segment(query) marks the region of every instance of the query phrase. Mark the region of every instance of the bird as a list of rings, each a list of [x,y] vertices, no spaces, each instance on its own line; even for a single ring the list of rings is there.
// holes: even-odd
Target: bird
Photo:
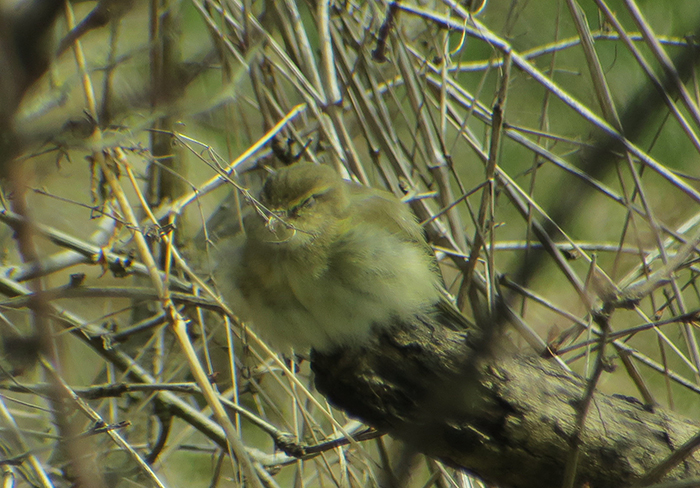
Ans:
[[[422,228],[407,204],[388,191],[367,187],[344,179],[330,166],[299,162],[278,170],[267,178],[251,212],[242,219],[246,237],[233,248],[226,251],[226,262],[219,266],[236,310],[272,345],[282,352],[303,355],[313,351],[325,353],[338,349],[361,346],[373,332],[386,330],[398,323],[410,323],[417,314],[428,314],[449,325],[467,322],[448,298],[434,253],[427,242]]]

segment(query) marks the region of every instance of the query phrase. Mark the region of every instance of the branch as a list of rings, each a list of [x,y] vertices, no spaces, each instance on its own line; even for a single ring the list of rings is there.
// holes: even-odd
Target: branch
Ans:
[[[312,367],[316,375],[316,385],[332,402],[368,423],[451,465],[464,468],[499,486],[515,488],[537,488],[562,484],[567,459],[573,444],[578,406],[585,396],[586,383],[539,358],[499,352],[482,353],[484,343],[476,334],[449,330],[439,325],[434,316],[428,315],[373,335],[371,342],[362,347],[312,355]],[[700,424],[659,408],[652,409],[633,398],[595,392],[589,414],[579,440],[579,462],[574,486],[597,488],[617,487],[632,484],[661,464],[698,432]],[[681,460],[660,479],[667,481],[700,476],[700,456],[694,455]]]

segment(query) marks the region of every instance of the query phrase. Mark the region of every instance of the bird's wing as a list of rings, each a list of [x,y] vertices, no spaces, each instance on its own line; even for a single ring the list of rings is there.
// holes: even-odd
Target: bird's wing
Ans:
[[[424,231],[407,205],[388,192],[360,186],[361,185],[349,184],[354,218],[359,219],[364,222],[372,222],[402,239],[420,246],[424,251],[429,260],[431,267],[437,279],[436,285],[440,287],[441,297],[435,306],[438,313],[440,322],[454,330],[463,330],[472,328],[473,324],[459,311],[452,301],[445,287],[435,254],[425,238]]]
[[[393,195],[386,191],[369,188],[354,184],[349,184],[350,200],[353,207],[353,220],[357,219],[356,223],[365,222],[370,222],[380,228],[393,234],[404,241],[413,243],[421,247],[430,260],[433,270],[442,284],[442,279],[433,250],[427,242],[422,228],[408,206]]]

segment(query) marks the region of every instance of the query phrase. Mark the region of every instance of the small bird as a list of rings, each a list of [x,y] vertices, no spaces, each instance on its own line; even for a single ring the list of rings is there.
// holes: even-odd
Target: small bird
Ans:
[[[283,352],[306,354],[311,351],[324,353],[340,348],[362,345],[374,328],[389,328],[393,324],[410,321],[416,314],[436,314],[448,321],[466,321],[447,299],[435,257],[415,217],[406,205],[389,192],[366,187],[343,179],[330,167],[308,163],[297,163],[279,170],[267,178],[257,200],[262,207],[244,217],[245,240],[232,252],[227,252],[229,262],[223,267],[224,281],[234,286],[234,305],[271,344]]]

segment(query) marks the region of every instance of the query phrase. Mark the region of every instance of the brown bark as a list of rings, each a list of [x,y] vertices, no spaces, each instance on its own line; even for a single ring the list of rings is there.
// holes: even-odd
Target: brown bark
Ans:
[[[562,485],[565,467],[572,448],[578,406],[585,393],[585,382],[540,358],[501,353],[484,353],[483,342],[469,333],[452,331],[436,324],[434,317],[426,316],[376,334],[367,345],[323,354],[313,353],[312,363],[318,389],[337,405],[371,425],[386,431],[423,452],[455,466],[462,467],[499,486],[518,488],[537,488]],[[658,465],[699,430],[700,424],[659,408],[650,408],[633,398],[595,392],[580,441],[580,454],[574,486],[589,486],[594,488],[617,487],[632,484]],[[664,480],[686,479],[700,475],[700,456],[690,456],[665,475]]]

